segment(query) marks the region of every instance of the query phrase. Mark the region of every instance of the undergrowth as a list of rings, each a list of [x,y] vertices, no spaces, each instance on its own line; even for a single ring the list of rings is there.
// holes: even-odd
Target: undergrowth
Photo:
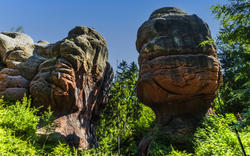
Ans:
[[[225,116],[219,115],[218,116],[210,115],[206,116],[200,128],[198,128],[194,135],[193,143],[194,153],[188,153],[185,151],[178,151],[173,148],[171,144],[173,142],[174,138],[169,135],[158,130],[154,133],[150,135],[154,140],[149,151],[150,155],[155,156],[169,155],[180,156],[184,155],[189,156],[226,156],[239,155],[243,155],[240,145],[238,141],[236,133],[234,132],[234,128],[238,128],[239,135],[246,153],[248,155],[250,155],[250,128],[247,124],[243,129],[242,127],[233,125],[232,123],[237,123],[236,117],[232,114],[226,114]]]
[[[207,116],[206,120],[202,123],[203,127],[202,128],[198,128],[197,132],[195,134],[194,145],[195,143],[195,155],[199,156],[210,155],[221,155],[226,156],[239,155],[243,155],[236,135],[233,129],[232,130],[233,127],[232,122],[236,122],[237,121],[234,115],[232,114],[226,114],[225,117],[224,117],[220,115],[218,117],[212,116],[214,115]],[[248,126],[247,126],[243,129],[238,128],[240,138],[247,154],[248,156],[250,153],[250,139],[249,141],[250,133],[249,134],[250,127]]]
[[[70,147],[61,140],[50,140],[50,136],[37,135],[37,125],[42,123],[39,120],[43,120],[43,126],[50,125],[50,127],[54,127],[53,122],[54,118],[50,109],[41,116],[37,115],[39,108],[31,108],[31,98],[24,97],[21,101],[14,102],[6,101],[0,98],[0,155],[56,155],[101,155],[99,156],[108,155],[114,156],[117,155],[117,151],[105,151],[103,147],[96,148],[89,150],[78,150]],[[156,142],[152,144],[150,154],[153,156],[169,155],[174,156],[192,156],[190,155],[200,156],[209,155],[220,156],[243,155],[235,133],[232,128],[238,128],[240,138],[248,156],[250,153],[250,127],[247,125],[243,126],[233,126],[232,122],[236,123],[237,121],[233,114],[227,114],[224,116],[219,115],[218,117],[210,115],[206,117],[201,127],[197,129],[193,142],[194,146],[194,153],[188,153],[184,151],[178,151],[173,148],[171,144],[166,146],[166,142],[171,142],[171,138],[166,135],[162,135],[160,131],[157,135],[160,141]],[[101,145],[105,145],[104,141],[109,140],[107,138],[99,141]],[[137,151],[135,153],[130,155],[138,155]],[[120,155],[125,155],[121,153]]]

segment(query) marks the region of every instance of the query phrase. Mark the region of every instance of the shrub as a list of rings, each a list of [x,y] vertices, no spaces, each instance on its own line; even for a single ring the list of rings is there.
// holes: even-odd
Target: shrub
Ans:
[[[40,117],[35,115],[38,111],[38,109],[36,108],[32,108],[30,107],[31,103],[31,98],[28,99],[25,95],[21,102],[17,101],[16,103],[4,102],[3,97],[0,101],[0,128],[2,128],[12,135],[16,137],[21,137],[24,139],[26,139],[30,137],[35,136],[36,131],[36,127],[40,119]]]
[[[52,149],[54,150],[49,154],[52,156],[71,156],[73,154],[71,150],[68,145],[63,144],[59,143],[60,144],[56,147]],[[76,150],[74,150],[76,155],[77,155]]]
[[[55,129],[55,125],[53,122],[54,118],[52,114],[52,111],[48,110],[48,112],[45,111],[42,116],[38,116],[37,113],[39,110],[39,108],[31,108],[31,98],[28,99],[25,95],[22,100],[14,102],[12,101],[4,101],[2,96],[0,100],[0,155],[42,155],[47,154],[52,151],[56,151],[61,146],[57,140],[52,140],[52,141],[45,136],[36,136],[37,129],[37,125],[42,118],[44,127],[49,127],[50,132]],[[46,131],[47,133],[47,128]]]
[[[235,133],[230,127],[232,121],[236,123],[236,119],[233,114],[226,114],[226,116],[224,117],[219,115],[219,117],[216,117],[212,115],[209,115],[202,124],[204,128],[199,128],[195,134],[194,145],[195,143],[195,155],[199,156],[208,155],[222,155],[226,156],[237,155],[242,155],[242,152],[238,141]],[[245,149],[246,153],[250,154],[250,143],[249,136],[250,138],[250,133],[245,131],[243,131],[239,133],[242,143]],[[249,126],[247,130],[250,130]]]
[[[40,151],[38,150],[31,144],[29,140],[23,140],[12,135],[4,130],[5,129],[0,128],[0,155],[36,155],[37,151],[38,152]]]

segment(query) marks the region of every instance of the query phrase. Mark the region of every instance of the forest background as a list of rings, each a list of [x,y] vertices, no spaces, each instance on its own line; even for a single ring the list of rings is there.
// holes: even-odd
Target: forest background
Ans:
[[[110,93],[109,102],[102,114],[101,119],[97,126],[97,132],[99,143],[99,147],[88,151],[79,151],[53,139],[47,136],[40,136],[36,135],[36,126],[40,119],[43,119],[44,125],[48,125],[53,128],[53,119],[52,112],[48,110],[43,116],[37,116],[38,108],[30,108],[31,99],[24,97],[23,102],[4,101],[0,100],[0,148],[0,154],[5,155],[11,154],[22,155],[83,155],[87,154],[92,155],[137,155],[139,142],[143,136],[148,135],[156,139],[155,143],[150,147],[150,155],[242,155],[242,150],[238,142],[237,137],[233,130],[238,129],[245,151],[249,156],[250,152],[249,130],[250,118],[249,96],[250,92],[250,72],[249,68],[250,64],[250,39],[250,19],[250,0],[228,0],[227,4],[215,4],[210,7],[213,15],[220,23],[220,30],[218,35],[213,39],[217,44],[219,50],[218,55],[222,65],[224,82],[218,93],[214,103],[214,110],[218,115],[218,117],[210,116],[205,119],[200,128],[198,128],[191,146],[191,151],[177,151],[171,145],[171,141],[175,138],[170,138],[164,135],[159,131],[153,136],[150,132],[155,123],[155,116],[151,109],[140,103],[136,96],[136,84],[138,76],[138,66],[133,62],[129,64],[125,61],[120,62],[117,67],[112,87]],[[238,120],[235,116],[238,112],[242,115],[242,120]]]

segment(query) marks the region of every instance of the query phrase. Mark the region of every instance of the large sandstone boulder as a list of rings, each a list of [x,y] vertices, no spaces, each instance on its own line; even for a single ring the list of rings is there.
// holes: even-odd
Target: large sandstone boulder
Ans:
[[[99,118],[102,110],[106,104],[113,77],[113,72],[112,68],[108,62],[108,50],[105,38],[92,28],[81,26],[77,26],[68,33],[68,37],[54,44],[42,40],[35,44],[29,36],[21,33],[11,32],[4,32],[0,33],[0,87],[0,95],[8,95],[20,100],[24,94],[31,94],[34,106],[38,107],[42,106],[42,111],[50,107],[56,119],[57,126],[56,131],[67,143],[80,149],[87,149],[98,145],[95,130],[95,123]]]
[[[172,143],[177,149],[182,150],[187,149],[185,136],[192,135],[202,119],[206,114],[214,113],[212,109],[214,99],[216,94],[216,90],[222,85],[222,72],[220,63],[217,57],[217,48],[215,44],[211,43],[201,46],[199,44],[204,41],[211,39],[211,34],[208,25],[196,15],[189,15],[184,11],[180,9],[172,7],[166,7],[154,11],[150,16],[149,20],[142,24],[138,31],[136,45],[139,55],[138,63],[140,67],[138,84],[137,85],[137,94],[140,101],[144,104],[152,108],[156,115],[157,121],[157,125],[163,132],[173,136],[177,136],[183,134],[184,138],[177,139]],[[140,144],[141,155],[146,155],[148,148],[153,139],[143,138]]]
[[[52,45],[46,44],[34,43],[32,39],[29,36],[22,33],[14,32],[2,32],[0,35],[0,71],[1,69],[0,76],[1,78],[0,83],[3,85],[0,85],[0,95],[8,96],[13,99],[14,98],[20,100],[24,96],[24,92],[28,96],[29,84],[34,77],[37,73],[38,66],[49,58],[49,50]]]
[[[30,91],[35,106],[44,106],[44,108],[51,107],[54,112],[54,114],[57,118],[56,122],[60,124],[56,131],[63,135],[67,141],[70,144],[81,149],[85,148],[86,149],[91,148],[93,145],[98,146],[95,130],[95,123],[99,118],[101,111],[107,103],[107,99],[110,87],[113,77],[113,72],[111,67],[107,61],[108,55],[107,45],[105,39],[98,32],[91,28],[83,27],[77,27],[69,32],[68,37],[56,43],[52,48],[50,53],[58,57],[50,59],[44,62],[39,66],[37,74],[31,82]]]

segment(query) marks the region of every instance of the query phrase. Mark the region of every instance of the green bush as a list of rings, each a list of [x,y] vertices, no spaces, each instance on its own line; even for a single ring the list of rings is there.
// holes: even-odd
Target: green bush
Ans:
[[[70,156],[74,154],[72,152],[68,145],[63,144],[59,143],[60,144],[56,147],[52,149],[54,150],[49,154],[52,156]],[[76,150],[74,150],[76,155],[77,155]]]
[[[24,156],[29,155],[40,156],[49,155],[56,156],[60,155],[64,156],[71,155],[106,155],[100,148],[88,150],[86,151],[82,150],[82,151],[71,148],[63,143],[59,142],[63,140],[56,138],[53,139],[53,132],[58,125],[54,122],[54,118],[52,114],[53,113],[50,108],[46,111],[40,116],[37,115],[39,108],[31,108],[31,98],[28,99],[26,96],[20,101],[5,101],[2,97],[0,100],[0,155],[11,155]],[[43,125],[43,130],[45,130],[45,134],[36,136],[37,128],[38,123]],[[114,155],[111,150],[110,155]]]
[[[233,114],[226,114],[226,116],[224,117],[219,115],[219,117],[216,117],[212,115],[209,115],[202,124],[204,128],[199,128],[195,134],[194,145],[195,143],[195,155],[199,156],[210,155],[220,155],[227,156],[238,155],[242,155],[242,152],[238,141],[235,133],[231,127],[232,121],[236,123],[236,119]],[[250,138],[250,133],[246,131],[243,131],[239,129],[239,135],[241,139],[243,145],[247,154],[250,154],[250,143],[249,136]],[[250,127],[247,127],[248,131],[250,130]]]
[[[172,147],[172,143],[177,139],[180,140],[179,136],[173,136],[169,133],[171,132],[164,132],[166,131],[158,128],[156,128],[156,130],[145,135],[145,137],[150,137],[154,140],[153,141],[148,152],[152,156],[173,155],[172,156],[193,155],[191,154],[186,153],[186,151],[180,151],[176,150]],[[191,145],[187,144],[188,149],[189,148],[192,147],[192,140],[190,140]],[[183,137],[187,137],[185,136],[180,136]]]
[[[34,142],[33,138],[35,137],[36,130],[36,126],[38,123],[40,119],[39,117],[35,115],[37,113],[38,109],[34,108],[30,108],[31,103],[31,99],[27,99],[26,95],[22,100],[20,103],[20,101],[14,102],[8,101],[4,101],[2,97],[0,100],[0,154],[3,155],[36,155],[39,151],[39,150],[35,148],[31,142]]]
[[[4,130],[5,129],[0,128],[0,155],[38,155],[36,154],[40,151],[34,147],[30,142],[30,140],[23,140],[12,135]]]
[[[46,110],[41,117],[37,115],[39,108],[31,108],[31,98],[28,99],[25,95],[21,101],[12,102],[14,101],[5,101],[2,96],[0,100],[0,155],[42,155],[49,154],[52,150],[52,153],[58,150],[62,145],[59,144],[58,140],[51,140],[48,135],[44,136],[45,135],[38,136],[36,135],[38,123],[42,120],[42,124],[45,128],[46,132],[48,131],[55,130],[55,126],[56,126],[53,122],[54,118],[50,109],[46,113]]]
[[[190,153],[186,153],[185,151],[181,152],[183,151],[174,150],[172,147],[172,151],[167,155],[170,156],[191,156],[194,154]]]
[[[241,147],[240,146],[235,132],[233,128],[238,128],[239,133],[242,143],[248,156],[250,153],[250,139],[249,141],[250,133],[250,127],[246,125],[243,129],[239,126],[232,126],[232,122],[236,123],[237,121],[233,114],[226,114],[224,118],[221,114],[217,117],[213,115],[207,116],[204,120],[201,127],[197,129],[196,133],[194,134],[194,138],[193,142],[195,151],[192,153],[187,153],[184,151],[177,151],[171,146],[171,142],[176,138],[172,137],[171,139],[167,133],[163,133],[157,129],[154,134],[148,134],[155,140],[151,145],[149,152],[152,156],[172,155],[173,156],[191,155],[200,156],[222,156],[242,155]]]
[[[35,136],[36,131],[36,127],[40,120],[40,116],[34,115],[38,112],[38,108],[32,108],[30,107],[31,103],[31,97],[29,100],[25,95],[21,102],[17,101],[16,103],[4,102],[3,97],[0,101],[0,128],[2,128],[12,135],[16,137],[21,137],[25,139],[29,138],[30,137]]]

